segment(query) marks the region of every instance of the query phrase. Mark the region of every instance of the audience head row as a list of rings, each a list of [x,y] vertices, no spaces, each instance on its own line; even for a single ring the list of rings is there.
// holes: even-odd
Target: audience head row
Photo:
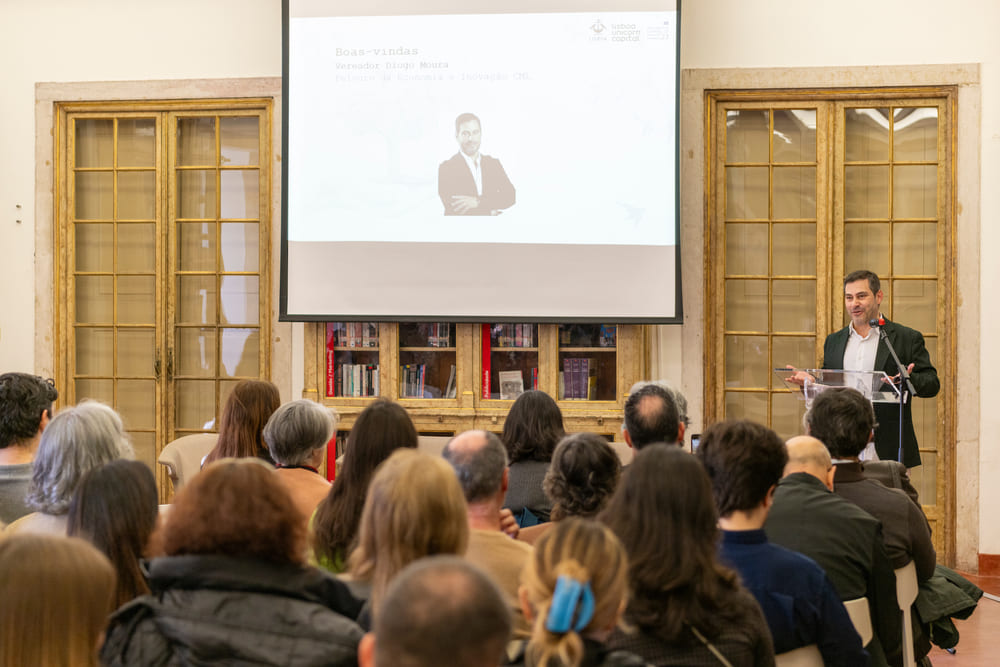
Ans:
[[[215,446],[204,459],[205,464],[223,458],[257,457],[268,462],[272,461],[262,435],[264,427],[281,402],[278,388],[272,382],[257,380],[241,380],[232,389],[223,407],[218,424],[218,439]]]

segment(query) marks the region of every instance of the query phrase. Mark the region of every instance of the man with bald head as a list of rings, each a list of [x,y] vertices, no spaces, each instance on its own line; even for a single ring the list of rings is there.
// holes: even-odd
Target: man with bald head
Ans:
[[[800,436],[787,440],[788,462],[774,495],[773,505],[763,528],[771,541],[812,558],[824,569],[843,601],[864,597],[868,599],[874,633],[873,641],[866,647],[871,655],[873,665],[899,665],[902,661],[901,613],[896,602],[895,575],[885,549],[880,522],[862,509],[832,492],[834,470],[830,456],[824,444],[811,436]]]
[[[635,387],[626,400],[624,408],[623,435],[626,443],[631,447],[638,450],[649,444],[658,443],[672,444],[683,443],[684,437],[684,423],[680,421],[678,409],[671,394],[663,387],[658,384],[650,382]]]
[[[497,434],[479,430],[460,433],[445,446],[442,455],[454,468],[467,502],[470,535],[466,558],[492,576],[504,594],[514,615],[516,633],[526,635],[530,629],[520,609],[518,598],[521,571],[533,553],[533,548],[525,542],[512,539],[503,532],[501,524],[501,512],[508,486],[508,464],[506,450]]]

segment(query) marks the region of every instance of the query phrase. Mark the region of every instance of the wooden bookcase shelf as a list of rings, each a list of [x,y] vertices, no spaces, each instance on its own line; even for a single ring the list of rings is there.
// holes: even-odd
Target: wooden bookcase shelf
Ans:
[[[409,412],[419,432],[428,435],[452,434],[475,428],[499,432],[514,398],[501,391],[500,372],[509,383],[506,389],[516,388],[518,373],[525,391],[535,384],[559,402],[567,432],[588,431],[616,438],[620,432],[625,396],[632,384],[643,377],[646,350],[642,325],[422,323],[366,323],[377,336],[369,335],[366,348],[334,343],[334,331],[351,331],[351,323],[306,323],[305,332],[306,359],[304,396],[335,408],[339,413],[338,431],[349,431],[358,415],[375,397],[350,394],[352,384],[344,379],[344,364],[361,366],[352,374],[356,384],[360,373],[370,375],[364,388],[378,387],[378,395],[399,401]],[[488,374],[490,384],[487,393],[482,390]],[[587,393],[590,398],[572,398]]]

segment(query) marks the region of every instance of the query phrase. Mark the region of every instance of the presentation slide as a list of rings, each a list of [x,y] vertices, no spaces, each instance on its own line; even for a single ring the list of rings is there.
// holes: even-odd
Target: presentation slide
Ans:
[[[473,252],[487,261],[519,256],[517,245],[530,246],[532,255],[554,263],[547,271],[562,284],[581,247],[609,248],[624,245],[622,255],[656,259],[668,250],[672,265],[677,243],[676,203],[677,17],[674,2],[642,3],[643,11],[589,9],[576,11],[523,11],[528,5],[488,12],[443,11],[374,16],[340,2],[289,1],[286,70],[286,214],[283,229],[289,267],[282,267],[289,314],[361,316],[473,316],[463,306],[452,308],[437,301],[408,314],[373,306],[366,314],[293,292],[307,287],[290,281],[295,275],[315,290],[318,270],[341,262],[344,251],[364,249],[376,264],[381,243],[394,255],[406,255],[407,244],[420,244],[412,253]],[[636,313],[627,307],[620,317],[658,319],[676,316],[674,275],[669,276],[670,295]],[[596,316],[531,306],[516,314],[478,304],[483,316]],[[310,262],[331,252],[331,261],[316,268],[295,265],[297,256]],[[627,2],[611,6],[633,10]]]

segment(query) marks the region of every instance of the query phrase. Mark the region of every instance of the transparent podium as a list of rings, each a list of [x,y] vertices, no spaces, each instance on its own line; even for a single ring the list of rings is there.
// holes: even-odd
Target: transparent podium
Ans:
[[[806,401],[807,407],[820,392],[833,387],[846,387],[856,389],[873,403],[882,403],[897,404],[901,402],[900,389],[884,371],[856,371],[821,369],[798,369],[776,368],[773,373],[783,382],[786,387]]]

